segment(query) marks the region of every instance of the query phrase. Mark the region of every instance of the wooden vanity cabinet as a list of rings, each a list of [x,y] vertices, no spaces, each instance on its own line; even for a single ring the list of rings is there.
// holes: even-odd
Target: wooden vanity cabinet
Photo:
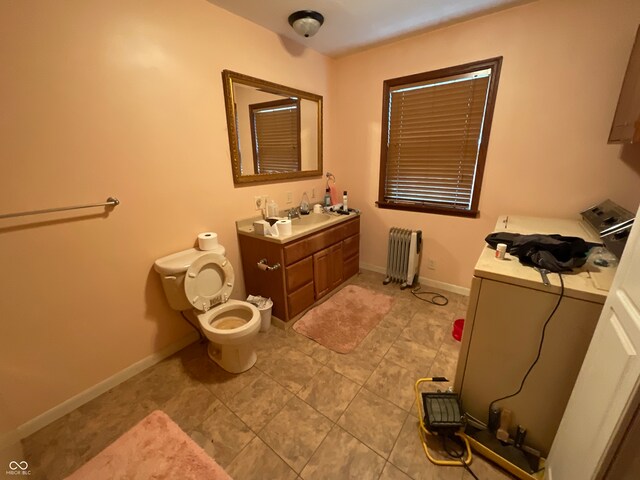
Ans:
[[[269,239],[252,235],[238,234],[246,290],[248,294],[259,295],[272,298],[274,304],[272,314],[279,319],[287,322],[303,312],[346,280],[357,273],[359,269],[359,238],[360,220],[358,216],[288,243],[277,243]],[[270,271],[263,271],[256,266],[265,257],[268,265],[280,264],[281,268]]]
[[[321,298],[343,282],[343,248],[341,242],[315,253],[313,257],[314,287],[316,300]]]

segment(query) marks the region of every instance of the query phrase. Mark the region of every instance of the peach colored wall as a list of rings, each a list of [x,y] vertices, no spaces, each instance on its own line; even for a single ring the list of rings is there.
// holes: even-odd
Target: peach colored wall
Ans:
[[[230,165],[221,74],[224,68],[327,96],[330,60],[202,0],[151,0],[131,2],[89,2],[82,0],[27,0],[0,3],[0,106],[0,162],[0,213],[104,201],[111,194],[123,203],[107,216],[96,209],[0,221],[0,248],[3,272],[0,299],[0,403],[3,407],[0,435],[187,335],[191,331],[178,314],[169,309],[152,264],[156,258],[193,246],[198,232],[217,231],[239,278],[233,295],[239,299],[244,293],[234,220],[254,216],[253,195],[272,195],[284,209],[287,190],[298,203],[304,190],[324,185],[321,179],[234,188]]]
[[[335,160],[334,172],[340,189],[349,189],[350,205],[363,209],[361,263],[382,267],[386,265],[386,233],[391,225],[422,230],[425,238],[421,275],[440,282],[469,287],[474,265],[481,250],[484,237],[491,232],[500,214],[558,217],[572,217],[583,209],[608,197],[635,212],[640,201],[640,149],[606,144],[623,77],[640,17],[640,2],[633,0],[541,0],[535,2],[341,58],[333,66],[329,104],[334,107],[326,123],[332,141],[326,156]],[[382,101],[382,84],[385,79],[451,66],[495,56],[504,56],[480,203],[480,218],[474,219],[377,209]],[[427,270],[427,257],[436,260],[436,270]]]

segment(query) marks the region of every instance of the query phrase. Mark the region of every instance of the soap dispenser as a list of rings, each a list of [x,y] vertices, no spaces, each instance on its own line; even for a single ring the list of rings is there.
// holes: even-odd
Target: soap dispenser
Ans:
[[[300,213],[304,215],[305,215],[309,214],[310,210],[309,205],[309,199],[307,195],[306,190],[303,194],[302,199],[300,205]]]

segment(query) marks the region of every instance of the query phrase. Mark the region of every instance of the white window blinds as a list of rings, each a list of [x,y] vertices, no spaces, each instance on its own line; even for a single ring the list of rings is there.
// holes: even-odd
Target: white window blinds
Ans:
[[[295,172],[300,170],[299,125],[299,108],[295,105],[278,107],[256,108],[251,110],[252,124],[252,136],[254,152],[254,165],[256,173]]]
[[[479,151],[486,109],[491,69],[484,69],[471,73],[417,83],[393,86],[389,91],[386,167],[384,186],[384,202],[401,204],[406,203],[469,211],[472,205]]]

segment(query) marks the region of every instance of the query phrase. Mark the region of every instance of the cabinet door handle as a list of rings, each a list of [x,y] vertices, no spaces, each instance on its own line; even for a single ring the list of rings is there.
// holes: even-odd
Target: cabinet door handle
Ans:
[[[260,270],[265,271],[272,271],[277,270],[281,267],[280,263],[277,263],[272,266],[268,265],[267,259],[265,257],[258,262],[257,261],[257,266]]]

